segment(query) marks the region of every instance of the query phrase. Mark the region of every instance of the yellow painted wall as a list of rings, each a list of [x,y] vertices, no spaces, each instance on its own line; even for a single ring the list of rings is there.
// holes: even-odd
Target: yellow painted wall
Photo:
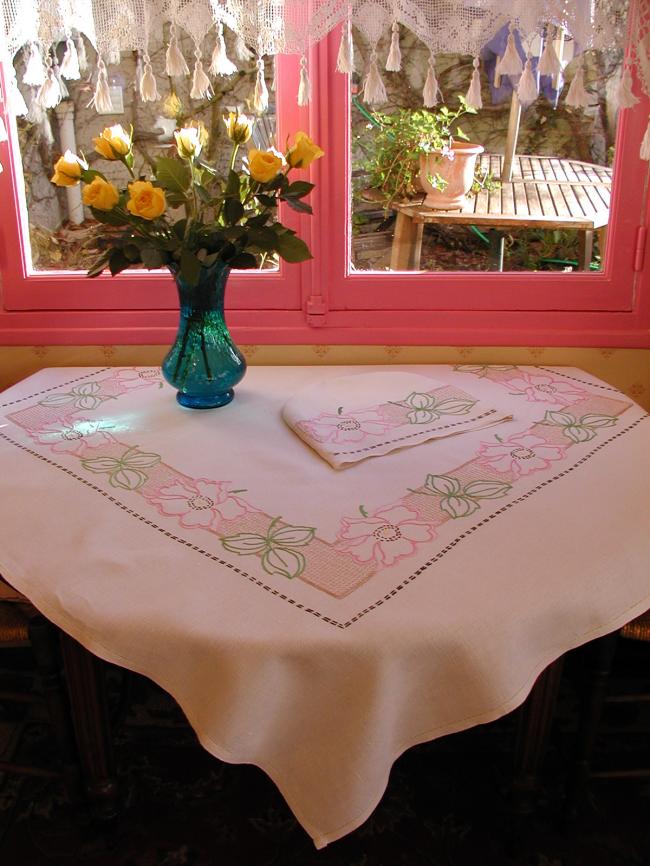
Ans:
[[[496,363],[563,365],[582,368],[616,387],[650,411],[650,349],[617,349],[530,347],[434,347],[412,346],[330,346],[326,345],[288,346],[249,345],[240,347],[251,365],[335,365],[339,364]],[[106,366],[159,365],[168,347],[162,346],[39,346],[35,347],[0,347],[0,390],[45,367],[66,366]]]

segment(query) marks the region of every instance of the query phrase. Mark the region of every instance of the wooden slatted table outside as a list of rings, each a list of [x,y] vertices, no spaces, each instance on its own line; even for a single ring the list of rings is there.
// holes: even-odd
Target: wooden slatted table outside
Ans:
[[[601,255],[604,251],[609,214],[612,174],[612,168],[575,160],[546,156],[519,155],[514,158],[511,182],[502,182],[499,188],[491,192],[483,190],[477,196],[468,197],[462,210],[444,211],[425,207],[421,201],[392,205],[397,212],[390,266],[392,270],[419,270],[423,228],[427,224],[464,224],[489,229],[491,248],[491,269],[502,270],[502,237],[498,229],[510,228],[578,229],[580,245],[578,269],[589,270],[592,255],[594,231],[598,231]],[[495,179],[502,175],[503,154],[481,154],[477,164],[482,173],[490,171]]]

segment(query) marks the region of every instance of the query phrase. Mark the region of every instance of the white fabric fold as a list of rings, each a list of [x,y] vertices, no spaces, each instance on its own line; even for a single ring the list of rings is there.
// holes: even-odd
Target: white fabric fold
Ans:
[[[339,469],[369,458],[384,455],[425,442],[491,426],[512,419],[510,411],[497,408],[478,396],[419,374],[400,372],[370,372],[314,382],[287,401],[282,410],[283,419],[297,435],[334,468]]]

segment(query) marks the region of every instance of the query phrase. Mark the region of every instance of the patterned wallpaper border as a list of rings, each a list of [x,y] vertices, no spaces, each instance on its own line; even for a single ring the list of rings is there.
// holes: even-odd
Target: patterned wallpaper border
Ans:
[[[500,363],[562,365],[580,367],[616,387],[650,412],[650,349],[577,348],[553,347],[471,347],[296,345],[240,345],[250,365],[308,365],[458,363]],[[70,346],[0,347],[0,391],[42,368],[56,366],[159,365],[167,350],[166,346],[131,346],[108,345],[104,346]]]

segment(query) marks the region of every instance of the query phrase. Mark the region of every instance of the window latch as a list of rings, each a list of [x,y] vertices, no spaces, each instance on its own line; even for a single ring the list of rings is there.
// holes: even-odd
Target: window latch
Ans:
[[[328,306],[323,296],[317,295],[312,295],[307,299],[306,308],[306,319],[309,326],[316,327],[323,327],[326,323],[326,315],[328,311]]]
[[[633,268],[635,272],[639,272],[643,269],[645,253],[647,230],[645,226],[639,226],[637,229],[636,239],[634,253],[634,259]]]

